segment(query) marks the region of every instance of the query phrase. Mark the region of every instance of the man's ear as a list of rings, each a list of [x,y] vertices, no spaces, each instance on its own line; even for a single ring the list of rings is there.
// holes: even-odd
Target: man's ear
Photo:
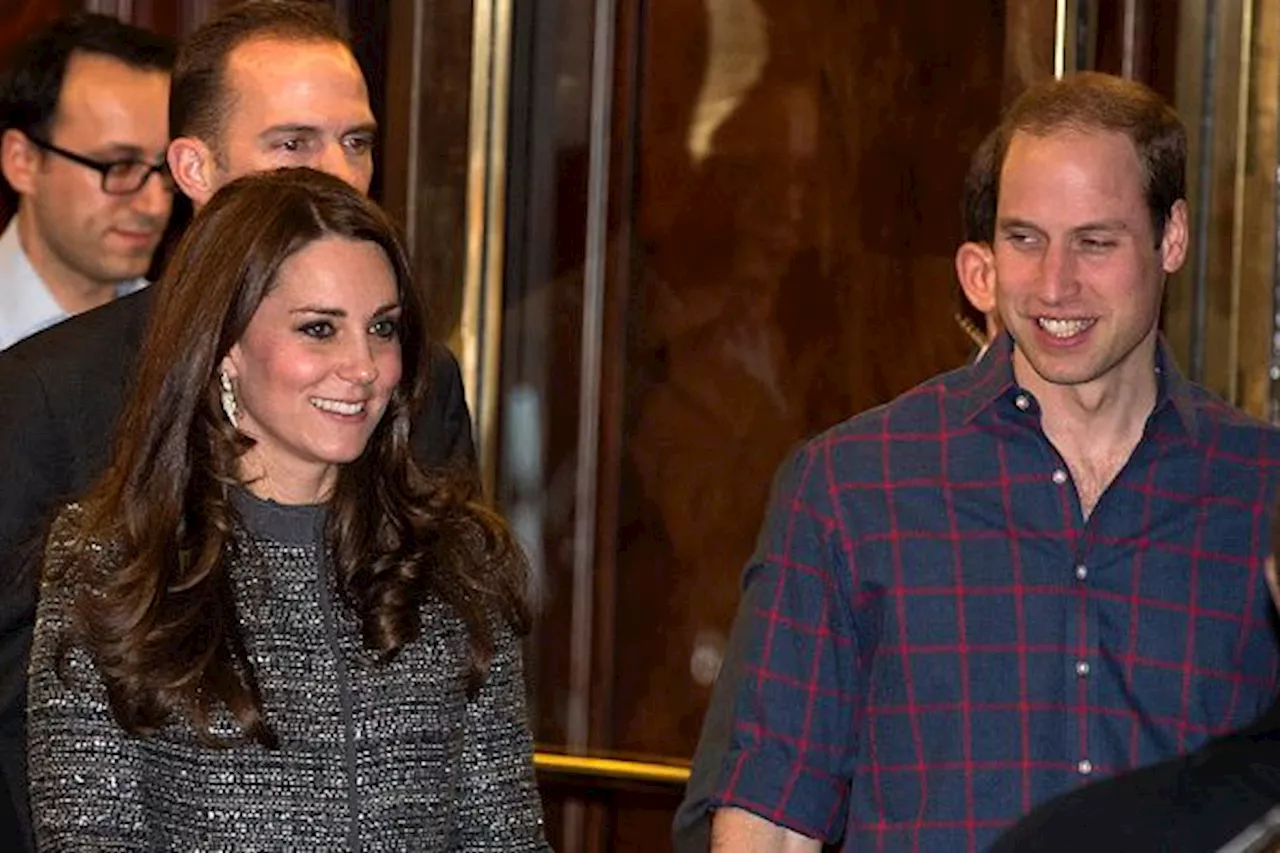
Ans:
[[[1186,201],[1180,199],[1171,206],[1166,222],[1159,249],[1164,271],[1169,274],[1177,272],[1186,260],[1189,238],[1188,211]]]
[[[0,171],[13,190],[20,195],[29,195],[35,191],[35,177],[40,165],[40,152],[24,133],[15,129],[8,129],[0,137]]]
[[[177,186],[192,202],[197,209],[207,203],[218,187],[216,158],[205,142],[194,137],[178,137],[171,141],[167,150],[167,159],[170,171]]]
[[[986,244],[970,241],[964,243],[957,249],[955,257],[956,274],[966,298],[979,311],[988,316],[996,309],[994,262],[992,251]]]

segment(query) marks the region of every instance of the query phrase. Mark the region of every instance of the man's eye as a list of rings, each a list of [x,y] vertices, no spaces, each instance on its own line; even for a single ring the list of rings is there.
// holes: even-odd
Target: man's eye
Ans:
[[[299,328],[300,332],[310,337],[318,339],[325,339],[331,337],[335,333],[332,324],[327,321],[315,321],[304,325]]]
[[[128,160],[110,162],[107,175],[109,179],[129,179],[138,177],[142,172],[150,167],[140,161]]]
[[[279,141],[275,147],[290,153],[297,153],[304,149],[305,143],[302,139],[294,138],[290,138]]]
[[[346,139],[345,144],[349,152],[356,155],[364,155],[372,150],[374,142],[371,137],[363,136],[353,136]]]

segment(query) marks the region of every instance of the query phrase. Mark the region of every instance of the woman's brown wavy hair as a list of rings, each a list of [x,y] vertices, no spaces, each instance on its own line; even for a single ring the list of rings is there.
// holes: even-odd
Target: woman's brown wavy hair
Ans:
[[[383,249],[395,272],[401,306],[402,379],[361,457],[341,468],[328,507],[326,537],[342,598],[359,619],[365,646],[385,661],[424,632],[419,606],[432,594],[454,609],[467,628],[470,644],[469,688],[473,693],[486,677],[498,618],[522,634],[527,628],[523,561],[502,520],[480,503],[470,470],[423,470],[414,462],[409,441],[411,418],[425,399],[429,357],[422,303],[395,228],[380,209],[337,178],[308,169],[289,169],[243,177],[222,189],[192,222],[158,288],[136,378],[122,415],[110,467],[86,498],[84,524],[72,568],[92,579],[76,605],[76,633],[71,639],[87,648],[104,680],[114,717],[127,731],[145,736],[175,717],[187,719],[208,743],[221,744],[211,731],[211,714],[219,703],[231,711],[245,736],[268,746],[275,745],[242,637],[225,561],[238,525],[228,496],[237,486],[236,461],[253,443],[230,426],[220,409],[217,369],[227,351],[239,340],[286,259],[313,241],[332,235],[375,243]]]

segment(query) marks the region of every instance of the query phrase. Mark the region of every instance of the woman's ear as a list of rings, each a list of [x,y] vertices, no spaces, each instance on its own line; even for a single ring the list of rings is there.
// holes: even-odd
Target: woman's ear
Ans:
[[[238,379],[238,364],[239,356],[238,343],[228,351],[219,364],[218,371],[220,375],[224,373],[232,379]]]

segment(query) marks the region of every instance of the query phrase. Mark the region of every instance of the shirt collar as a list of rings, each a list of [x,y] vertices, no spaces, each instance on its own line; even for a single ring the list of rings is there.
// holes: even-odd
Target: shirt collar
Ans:
[[[4,349],[21,339],[61,319],[64,313],[32,266],[21,246],[18,231],[18,217],[14,215],[0,237],[0,349]]]
[[[1007,330],[997,338],[979,360],[968,367],[957,390],[959,402],[956,412],[962,423],[969,424],[982,412],[990,408],[1003,398],[1016,395],[1019,387],[1014,377],[1012,364],[1013,342]],[[1157,375],[1157,398],[1154,412],[1161,412],[1167,405],[1174,411],[1184,431],[1192,442],[1198,441],[1198,427],[1193,396],[1193,385],[1183,376],[1167,343],[1161,334],[1157,339],[1155,371]]]
[[[1195,387],[1181,372],[1173,353],[1162,334],[1157,340],[1156,369],[1158,381],[1157,411],[1163,405],[1171,406],[1189,439],[1194,443],[1199,439],[1198,428],[1197,409],[1193,392]]]
[[[18,215],[13,215],[0,237],[0,350],[66,318],[67,314],[53,297],[22,248],[18,228]],[[137,278],[119,283],[116,287],[116,297],[137,291],[148,284],[145,278]]]

